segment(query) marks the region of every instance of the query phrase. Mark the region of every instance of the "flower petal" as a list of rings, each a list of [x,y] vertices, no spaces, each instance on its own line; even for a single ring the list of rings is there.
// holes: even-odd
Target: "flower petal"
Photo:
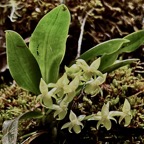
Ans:
[[[87,116],[85,115],[80,115],[79,117],[78,115],[78,120],[81,121]]]
[[[64,124],[61,128],[62,129],[68,128],[71,124],[72,123],[68,122]]]
[[[68,84],[69,82],[68,77],[67,79],[67,74],[65,72],[62,77],[58,80],[56,84],[61,87],[62,87]]]
[[[46,106],[47,108],[51,108],[53,104],[52,98],[48,95],[42,95],[42,101],[45,107]]]
[[[124,118],[125,118],[126,114],[124,112],[123,115],[120,116],[119,121],[119,125]]]
[[[62,101],[61,103],[65,103],[69,104],[73,99],[76,95],[76,92],[72,92],[67,94],[66,95]]]
[[[111,129],[111,121],[108,119],[104,121],[103,124],[106,129],[109,130]]]
[[[71,109],[70,113],[69,118],[71,122],[78,119],[77,118],[77,117],[73,111]]]
[[[71,91],[75,91],[78,87],[80,82],[80,77],[78,76],[76,76],[70,83],[69,85],[71,89]]]
[[[92,62],[92,64],[90,66],[91,71],[93,72],[97,71],[98,67],[99,69],[101,58],[100,60],[100,56],[99,58]]]
[[[125,127],[129,125],[131,121],[131,115],[127,115],[125,118],[125,126],[124,124]]]
[[[61,120],[64,119],[67,113],[67,110],[65,110],[61,111],[58,115],[58,116],[57,120]]]
[[[72,123],[68,128],[69,132],[72,133],[71,128],[72,130],[73,126]]]
[[[97,129],[99,129],[99,127],[102,123],[102,121],[100,119],[97,124]]]
[[[110,111],[109,114],[110,117],[117,116],[122,116],[123,114],[123,112],[117,111]]]
[[[103,74],[102,76],[98,76],[96,80],[98,85],[100,85],[105,82],[107,75],[107,73]]]
[[[95,116],[89,118],[88,120],[101,120],[102,117],[97,115],[93,115]]]
[[[122,110],[124,113],[128,113],[131,109],[131,107],[129,102],[126,98],[122,109]]]
[[[101,112],[102,118],[104,118],[108,116],[109,114],[109,101],[108,103],[103,105]]]
[[[83,68],[83,71],[87,71],[87,70],[89,67],[86,62],[82,59],[78,59],[76,63],[82,70]]]
[[[81,132],[81,127],[78,125],[74,125],[73,128],[74,132],[78,134],[79,133]]]
[[[40,83],[40,87],[39,85],[40,91],[42,94],[43,95],[47,95],[48,91],[48,87],[44,80],[41,78]]]

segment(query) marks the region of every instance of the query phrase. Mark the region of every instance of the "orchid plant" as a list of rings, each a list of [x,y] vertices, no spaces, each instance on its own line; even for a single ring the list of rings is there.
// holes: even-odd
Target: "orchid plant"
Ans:
[[[118,121],[114,118],[119,116],[119,125],[124,118],[125,122],[124,126],[128,126],[131,122],[132,116],[130,104],[126,98],[122,110],[123,111],[109,111],[110,103],[104,104],[101,110],[96,113],[92,113],[88,115],[82,114],[78,116],[72,108],[72,104],[75,98],[82,95],[83,96],[95,97],[99,95],[103,96],[102,86],[106,79],[108,73],[118,68],[138,60],[137,59],[117,60],[118,56],[123,53],[128,53],[134,51],[143,43],[144,37],[141,35],[144,34],[144,30],[133,33],[123,38],[113,39],[100,44],[87,51],[75,60],[71,66],[65,66],[65,71],[60,78],[59,73],[60,65],[64,57],[67,37],[70,23],[70,14],[66,6],[62,4],[51,11],[40,20],[30,39],[29,48],[25,43],[22,37],[17,33],[10,30],[6,31],[6,41],[8,65],[12,76],[19,86],[37,95],[38,95],[37,100],[43,108],[43,110],[36,112],[35,110],[21,115],[17,118],[13,120],[4,122],[3,129],[3,144],[17,144],[17,129],[19,120],[27,118],[40,118],[44,119],[48,115],[55,121],[67,121],[67,115],[69,115],[70,122],[63,123],[61,129],[68,128],[69,132],[73,130],[76,134],[80,133],[84,126],[83,121],[88,121],[92,120],[97,121],[97,130],[102,125],[108,130],[112,128],[111,120]],[[90,64],[89,60],[93,61]],[[50,122],[54,125],[56,123]],[[56,126],[51,125],[55,128]]]
[[[65,123],[62,127],[61,129],[68,128],[69,132],[72,133],[71,129],[73,128],[74,132],[78,134],[79,133],[81,132],[81,128],[84,128],[84,126],[81,121],[84,120],[85,116],[86,115],[81,115],[77,117],[75,113],[74,113],[71,109],[70,114],[69,116],[70,122]]]

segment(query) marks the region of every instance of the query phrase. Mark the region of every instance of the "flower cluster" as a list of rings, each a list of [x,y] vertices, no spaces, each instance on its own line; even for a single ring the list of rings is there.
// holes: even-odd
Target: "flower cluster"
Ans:
[[[123,112],[119,111],[109,111],[109,101],[108,103],[103,105],[102,110],[97,113],[98,114],[93,114],[89,116],[88,115],[86,119],[89,120],[94,120],[98,121],[97,126],[97,130],[101,124],[108,130],[110,130],[112,125],[111,122],[111,120],[114,120],[116,122],[118,121],[113,117],[117,116],[121,117],[119,119],[119,125],[124,118],[125,122],[125,125],[123,126],[128,126],[130,124],[132,117],[131,109],[130,104],[126,98],[123,106],[122,111]]]
[[[40,88],[41,94],[37,97],[39,98],[42,105],[47,108],[53,111],[53,117],[57,119],[57,120],[61,120],[64,119],[67,114],[69,105],[71,103],[75,96],[76,96],[80,93],[79,89],[83,89],[83,92],[87,95],[95,96],[99,93],[103,94],[100,86],[105,82],[107,74],[102,74],[98,69],[100,65],[100,58],[97,58],[89,67],[88,65],[84,60],[80,59],[77,60],[75,65],[74,63],[70,68],[66,67],[65,66],[65,71],[66,71],[62,76],[56,83],[52,83],[46,84],[44,80],[42,78],[40,84]],[[125,122],[125,126],[127,126],[130,124],[132,117],[130,105],[127,99],[126,99],[123,106],[122,111],[109,111],[109,102],[106,104],[104,104],[101,111],[97,112],[97,114],[92,114],[87,116],[85,115],[81,115],[77,117],[75,113],[71,110],[69,116],[70,122],[65,123],[62,127],[61,129],[68,128],[69,132],[71,132],[72,128],[75,133],[80,133],[82,128],[84,127],[84,126],[81,121],[85,120],[90,121],[90,120],[94,120],[98,121],[97,124],[97,130],[101,124],[102,125],[108,130],[112,129],[111,128],[111,120],[118,121],[113,117],[118,116],[119,116],[119,124],[124,118]]]
[[[60,120],[64,119],[67,114],[69,104],[70,104],[76,95],[80,92],[79,88],[83,87],[85,93],[91,95],[91,96],[95,96],[100,92],[102,95],[102,91],[100,87],[100,86],[106,79],[106,75],[108,74],[103,74],[98,70],[100,63],[100,58],[98,58],[89,66],[84,60],[80,59],[77,60],[75,65],[74,63],[70,68],[66,67],[65,66],[65,71],[66,71],[62,76],[56,83],[52,83],[46,84],[44,80],[42,79],[41,78],[40,85],[40,90],[41,94],[37,97],[39,98],[42,105],[47,108],[54,111],[54,115],[53,116],[58,119],[56,120]],[[77,134],[78,133],[80,132],[80,127],[78,128],[79,130],[75,130],[75,123],[76,125],[80,125],[83,127],[81,123],[82,122],[78,122],[79,118],[76,118],[75,114],[71,110],[70,115],[70,121],[72,121],[72,126],[69,130],[70,131],[72,127]],[[68,125],[64,125],[62,128],[68,127],[69,123]],[[84,119],[80,119],[80,121],[82,120]]]

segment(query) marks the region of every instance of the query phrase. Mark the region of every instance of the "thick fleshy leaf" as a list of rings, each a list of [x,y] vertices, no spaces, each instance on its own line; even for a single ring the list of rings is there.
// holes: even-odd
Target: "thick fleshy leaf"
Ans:
[[[115,52],[111,54],[106,54],[101,57],[101,63],[99,69],[101,71],[102,71],[106,68],[110,66],[117,60],[118,56],[118,51]]]
[[[61,5],[55,8],[43,17],[38,24],[31,37],[30,42],[30,49],[32,53],[36,59],[40,67],[41,73],[42,73],[42,77],[47,84],[51,82],[56,82],[56,81],[58,78],[58,76],[60,64],[64,56],[65,52],[67,36],[68,36],[68,31],[70,23],[70,14],[66,6],[65,5]]]
[[[104,68],[102,71],[103,73],[107,73],[105,72],[109,73],[123,66],[128,65],[136,61],[138,61],[138,59],[126,59],[128,60],[116,61],[117,62],[109,66]]]
[[[18,126],[19,120],[23,119],[34,118],[41,118],[43,116],[41,112],[39,111],[31,111],[26,113],[25,113],[21,115],[13,120],[9,120],[4,122],[3,124],[2,133],[3,131],[2,144],[16,144],[17,142]]]
[[[119,50],[119,54],[123,52],[129,53],[132,52],[138,48],[143,44],[144,44],[144,30],[140,30],[136,32],[134,32],[124,37],[124,39],[126,39],[130,41],[131,42],[123,44],[122,48]]]
[[[113,40],[109,40],[105,42],[99,44],[90,49],[84,53],[78,58],[83,59],[87,61],[97,56],[100,56],[106,54],[111,54],[117,51],[122,45],[123,44],[129,42],[129,40],[125,39],[111,39]]]
[[[7,31],[6,32],[6,46],[8,63],[11,75],[17,83],[19,85],[23,88],[28,90],[36,94],[38,94],[40,93],[39,88],[39,84],[41,76],[40,70],[36,60],[27,47],[22,38],[19,34],[13,31],[9,30]]]

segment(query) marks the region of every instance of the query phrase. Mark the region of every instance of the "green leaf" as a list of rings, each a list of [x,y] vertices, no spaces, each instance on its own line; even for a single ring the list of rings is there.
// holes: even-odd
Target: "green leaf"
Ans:
[[[65,5],[61,5],[55,8],[43,17],[38,24],[33,33],[30,40],[30,49],[32,53],[36,59],[40,67],[41,73],[42,73],[42,77],[47,84],[51,82],[56,82],[56,81],[58,78],[59,69],[60,65],[65,53],[66,43],[67,38],[68,34],[68,31],[70,23],[70,14],[66,6]]]
[[[40,93],[39,88],[39,84],[41,76],[40,70],[36,60],[35,59],[27,47],[22,38],[19,34],[13,31],[9,30],[7,30],[6,33],[6,46],[8,63],[12,77],[14,78],[18,85],[36,94],[38,94]]]
[[[129,53],[134,51],[138,48],[143,44],[144,44],[144,30],[139,30],[141,31],[134,32],[124,37],[124,39],[126,39],[130,41],[131,42],[123,44],[122,48],[119,50],[119,54],[123,52]]]
[[[120,39],[115,39],[109,40],[105,42],[99,44],[90,49],[84,53],[78,58],[83,59],[86,61],[87,61],[97,56],[100,56],[106,54],[111,54],[117,51],[122,45],[123,44],[128,42],[130,41],[126,39],[122,39],[118,38]]]
[[[34,118],[41,118],[43,116],[41,112],[39,111],[32,111],[25,113],[21,115],[13,120],[9,120],[4,122],[3,124],[2,133],[3,131],[2,144],[16,144],[17,142],[18,126],[18,124],[19,120],[23,119]]]
[[[102,70],[110,66],[115,62],[118,57],[118,52],[117,51],[115,52],[110,54],[106,54],[101,57],[101,63],[99,69],[100,71],[104,71]]]
[[[4,135],[2,138],[2,144],[16,144],[17,140],[18,128],[18,119],[20,118],[17,118],[14,120],[5,121],[3,124],[3,130],[2,131]]]
[[[138,61],[138,59],[129,59],[125,60],[119,61],[107,67],[102,70],[102,73],[107,73],[105,72],[109,73],[121,67],[132,63],[136,61]]]

